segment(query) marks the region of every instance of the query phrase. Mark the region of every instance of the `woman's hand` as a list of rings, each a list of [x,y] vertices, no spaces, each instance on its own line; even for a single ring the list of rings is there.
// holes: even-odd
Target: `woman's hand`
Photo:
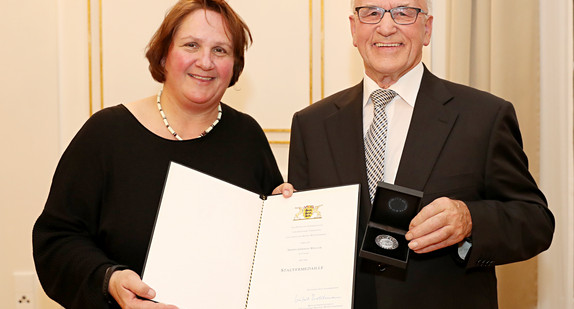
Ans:
[[[284,183],[280,185],[273,190],[272,194],[278,194],[282,193],[282,195],[286,198],[290,198],[295,190],[293,186],[289,183]]]
[[[137,298],[153,299],[156,295],[155,291],[142,281],[138,274],[131,270],[127,269],[125,270],[115,271],[112,275],[109,282],[108,291],[109,293],[123,309],[177,309],[176,306],[157,303],[151,301]]]

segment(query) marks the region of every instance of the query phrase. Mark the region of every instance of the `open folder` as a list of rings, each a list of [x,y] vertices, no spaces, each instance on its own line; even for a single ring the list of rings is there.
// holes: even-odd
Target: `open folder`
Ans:
[[[265,197],[173,162],[169,169],[143,273],[143,280],[157,292],[155,301],[177,305],[180,309],[203,308],[247,308],[251,309],[288,308],[352,308],[359,196],[359,184],[297,192],[289,199],[277,194]]]

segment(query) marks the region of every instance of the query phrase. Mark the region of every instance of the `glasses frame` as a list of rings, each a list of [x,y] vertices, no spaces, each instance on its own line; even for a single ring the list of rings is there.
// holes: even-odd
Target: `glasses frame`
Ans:
[[[359,7],[355,7],[355,11],[360,22],[366,24],[378,24],[383,18],[386,12],[389,12],[394,22],[399,25],[407,25],[414,24],[417,20],[420,13],[427,15],[429,13],[424,11],[420,8],[410,7],[397,7],[387,10],[379,7],[373,6],[361,6]],[[412,9],[416,10],[417,13],[413,21],[409,23],[400,23],[395,20],[394,13],[392,12],[395,12],[400,9]],[[380,19],[376,22],[364,22],[361,17],[359,13],[360,9],[364,8],[374,9],[380,12],[382,12]]]

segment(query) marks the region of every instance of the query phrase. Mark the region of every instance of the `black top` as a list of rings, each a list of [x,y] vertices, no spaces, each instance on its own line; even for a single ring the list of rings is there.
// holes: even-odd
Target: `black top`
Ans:
[[[259,194],[268,194],[283,181],[267,140],[261,128],[253,118],[222,103],[223,112],[221,120],[206,137],[184,141],[167,140],[150,132],[122,105],[104,109],[93,115],[74,138],[61,158],[54,176],[49,196],[43,212],[35,224],[33,234],[34,258],[38,275],[44,289],[49,296],[67,308],[108,308],[101,291],[105,269],[114,264],[123,264],[141,274],[169,163],[173,161],[184,165]]]

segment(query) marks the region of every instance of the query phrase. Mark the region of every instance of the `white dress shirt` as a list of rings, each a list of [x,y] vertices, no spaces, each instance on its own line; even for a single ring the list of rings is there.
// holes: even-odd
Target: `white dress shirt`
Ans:
[[[387,139],[385,155],[384,177],[383,181],[389,183],[394,184],[407,135],[415,103],[420,86],[424,69],[421,61],[419,64],[400,78],[395,84],[391,85],[388,89],[394,90],[398,95],[385,107],[388,123]],[[363,97],[363,131],[365,137],[374,118],[374,106],[370,98],[372,92],[380,88],[375,81],[366,75],[364,76]]]

